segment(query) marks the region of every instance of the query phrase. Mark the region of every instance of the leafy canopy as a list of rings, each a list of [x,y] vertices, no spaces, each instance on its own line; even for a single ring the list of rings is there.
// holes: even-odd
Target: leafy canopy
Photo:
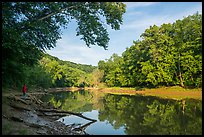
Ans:
[[[13,39],[12,43],[8,41],[4,41],[3,45],[8,44],[14,44],[13,42],[20,44],[25,44],[33,45],[41,50],[50,49],[56,46],[56,40],[60,39],[61,31],[61,27],[66,28],[67,24],[73,19],[75,19],[78,25],[77,32],[76,36],[81,35],[82,37],[81,39],[85,41],[87,46],[93,45],[97,45],[103,47],[107,49],[109,39],[107,29],[105,28],[105,24],[103,21],[104,17],[107,24],[111,26],[111,28],[116,30],[120,29],[120,25],[122,24],[122,16],[125,11],[126,6],[122,3],[118,2],[3,2],[2,7],[3,27],[4,35],[8,40]]]
[[[50,49],[56,47],[56,41],[61,38],[62,31],[61,30],[62,28],[66,28],[68,24],[71,20],[75,20],[77,22],[78,26],[76,33],[77,36],[81,36],[81,39],[85,41],[86,45],[89,47],[92,45],[97,45],[106,49],[108,48],[108,44],[109,38],[106,24],[112,27],[111,28],[116,30],[120,29],[120,25],[122,24],[122,15],[126,12],[126,7],[124,3],[118,2],[2,2],[2,70],[2,75],[3,83],[8,83],[12,84],[17,79],[23,79],[23,75],[24,67],[29,66],[35,65],[42,56],[42,54],[46,49]]]
[[[104,82],[109,86],[115,86],[138,87],[147,87],[168,86],[179,85],[183,87],[202,87],[202,14],[196,13],[181,20],[177,20],[172,24],[163,24],[159,27],[155,25],[151,26],[147,29],[141,34],[142,40],[134,41],[132,46],[128,48],[123,52],[121,57],[117,57],[114,53],[107,61],[99,61],[98,64],[99,70],[104,72],[102,80]]]

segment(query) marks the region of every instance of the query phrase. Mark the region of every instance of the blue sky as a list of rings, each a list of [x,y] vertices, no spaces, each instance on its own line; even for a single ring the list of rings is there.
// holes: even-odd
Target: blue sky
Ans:
[[[62,30],[62,39],[57,41],[57,46],[50,50],[45,51],[51,55],[57,57],[62,60],[71,61],[76,63],[92,65],[97,66],[98,61],[102,60],[109,59],[112,54],[116,52],[119,56],[125,51],[127,47],[133,46],[133,41],[140,39],[140,36],[146,29],[155,24],[155,25],[159,26],[164,23],[172,23],[179,19],[184,19],[182,18],[193,14],[197,12],[202,13],[202,2],[125,2],[126,6],[127,4],[126,12],[123,16],[123,23],[120,28],[120,30],[113,30],[108,27],[108,30],[110,39],[108,47],[108,50],[105,50],[101,47],[94,45],[89,48],[86,46],[84,41],[80,40],[81,36],[76,36],[76,31],[77,25],[75,21],[70,22],[67,28]]]

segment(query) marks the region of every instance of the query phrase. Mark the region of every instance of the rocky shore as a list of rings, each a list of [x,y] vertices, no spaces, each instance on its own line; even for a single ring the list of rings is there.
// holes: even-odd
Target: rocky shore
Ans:
[[[74,125],[74,124],[70,125],[66,125],[59,121],[56,120],[60,118],[60,117],[71,114],[64,113],[48,112],[39,111],[46,108],[52,110],[54,109],[53,106],[48,105],[47,103],[43,102],[39,99],[39,96],[43,94],[35,93],[28,93],[26,98],[22,98],[21,94],[8,93],[4,94],[3,92],[2,97],[2,135],[56,135],[86,135],[87,133]]]

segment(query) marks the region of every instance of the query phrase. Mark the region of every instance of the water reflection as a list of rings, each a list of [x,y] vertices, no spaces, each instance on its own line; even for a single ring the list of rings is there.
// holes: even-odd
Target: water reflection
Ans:
[[[89,125],[85,127],[88,134],[106,134],[110,135],[114,134],[139,135],[169,135],[167,134],[175,135],[202,134],[202,102],[198,100],[189,99],[181,101],[177,101],[165,99],[160,99],[156,97],[150,97],[135,95],[134,96],[124,95],[105,94],[98,92],[91,92],[82,90],[84,91],[72,92],[61,92],[50,94],[52,95],[43,96],[42,100],[49,102],[57,108],[61,108],[62,110],[66,110],[76,112],[82,112],[84,116],[98,120],[94,123],[88,124],[90,121],[79,118],[72,116],[63,117],[65,124],[77,123],[83,125]]]

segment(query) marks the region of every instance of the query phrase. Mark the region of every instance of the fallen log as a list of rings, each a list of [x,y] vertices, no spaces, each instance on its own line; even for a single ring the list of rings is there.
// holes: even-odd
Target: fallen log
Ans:
[[[15,117],[14,116],[10,118],[14,121],[20,122],[24,122],[23,121],[21,118]]]
[[[30,123],[26,122],[25,124],[31,127],[38,128],[42,128],[42,125],[34,124],[36,123]]]
[[[39,99],[36,98],[36,97],[29,94],[28,95],[31,99],[32,100],[38,104],[43,104],[43,102]]]
[[[34,92],[36,93],[32,92],[34,93],[27,93],[31,95],[33,94],[36,95],[46,94],[50,94],[49,93],[43,92]]]
[[[97,121],[97,120],[89,118],[88,118],[84,116],[80,113],[76,113],[68,111],[61,110],[53,109],[38,109],[39,111],[44,112],[51,112],[62,113],[66,113],[78,116],[85,119],[92,121]]]
[[[77,116],[79,116],[80,117],[91,121],[96,122],[97,120],[89,118],[86,117],[81,114]]]
[[[14,108],[21,109],[29,111],[31,111],[31,109],[30,108],[26,108],[21,106],[19,106],[15,104],[10,104],[10,106]]]
[[[50,116],[66,116],[67,114],[56,113],[52,114],[44,113],[43,111],[43,114],[39,114],[39,115]]]
[[[8,96],[8,98],[13,99],[16,101],[20,101],[25,104],[28,105],[29,105],[29,103],[22,99],[16,96],[11,94],[11,96]]]
[[[78,128],[74,128],[73,130],[78,131],[84,131],[87,127],[93,123],[97,122],[95,121],[91,121],[93,122],[90,122],[79,127]]]
[[[67,113],[75,115],[81,115],[81,113],[76,113],[68,111],[61,110],[53,109],[38,109],[39,111],[50,112],[63,113]]]

